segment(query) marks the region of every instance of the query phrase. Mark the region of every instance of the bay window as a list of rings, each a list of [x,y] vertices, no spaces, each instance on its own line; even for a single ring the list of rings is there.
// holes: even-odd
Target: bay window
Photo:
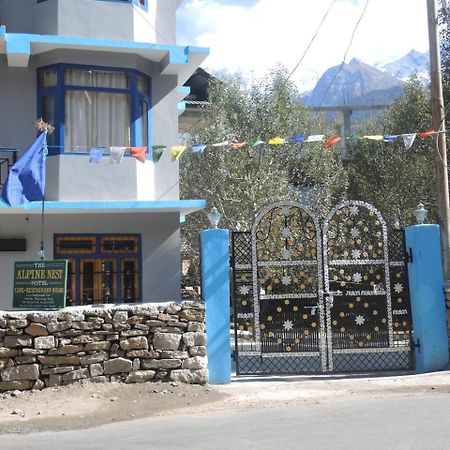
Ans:
[[[55,133],[49,137],[49,150],[52,154],[52,147],[62,149],[66,152],[85,152],[91,147],[125,146],[147,146],[149,141],[150,79],[137,71],[129,69],[111,69],[82,66],[70,66],[62,64],[38,69],[38,116],[55,127]]]

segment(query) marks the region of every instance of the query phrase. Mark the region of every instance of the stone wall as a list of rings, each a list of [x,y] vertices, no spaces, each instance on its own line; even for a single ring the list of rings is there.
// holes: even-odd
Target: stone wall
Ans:
[[[99,382],[120,381],[127,383],[137,383],[153,380],[169,380],[188,383],[205,384],[208,380],[206,353],[205,310],[203,302],[187,301],[179,304],[149,304],[96,307],[80,307],[68,308],[55,312],[0,312],[0,391],[34,389],[67,384],[84,378]]]

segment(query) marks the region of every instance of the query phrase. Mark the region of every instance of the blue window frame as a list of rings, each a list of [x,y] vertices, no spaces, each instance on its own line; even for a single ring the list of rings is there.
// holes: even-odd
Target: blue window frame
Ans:
[[[141,237],[138,233],[127,235],[121,234],[55,234],[54,239],[54,259],[68,259],[67,296],[67,306],[93,304],[116,303],[137,303],[142,302],[142,270]]]
[[[77,65],[59,64],[38,68],[37,114],[55,127],[55,132],[49,136],[49,154],[65,152],[87,152],[90,147],[101,146],[150,146],[150,105],[151,79],[142,73],[132,69]]]

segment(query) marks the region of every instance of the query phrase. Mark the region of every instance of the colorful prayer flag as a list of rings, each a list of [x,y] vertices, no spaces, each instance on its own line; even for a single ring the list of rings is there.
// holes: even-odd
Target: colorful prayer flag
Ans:
[[[231,144],[232,148],[237,149],[239,149],[245,146],[246,144],[246,142],[239,142],[237,143],[233,143]]]
[[[226,146],[229,145],[229,141],[223,141],[223,142],[212,144],[213,148],[214,147]]]
[[[364,135],[363,138],[365,139],[379,141],[383,140],[383,136],[381,135]]]
[[[105,149],[104,147],[91,147],[89,150],[89,162],[98,164],[100,161],[104,153]]]
[[[135,158],[139,161],[143,163],[146,161],[147,147],[131,147],[130,150],[131,156]]]
[[[251,146],[253,147],[253,148],[264,144],[264,141],[260,140],[255,141]]]
[[[386,143],[393,143],[401,136],[399,135],[386,135],[384,136],[383,137],[383,141]]]
[[[330,148],[340,141],[341,140],[340,136],[336,135],[335,135],[328,137],[325,143],[324,144],[324,148]]]
[[[269,145],[280,145],[285,143],[286,141],[285,139],[278,137],[274,137],[276,138],[271,138],[268,142]]]
[[[179,159],[182,154],[186,149],[187,147],[182,145],[180,146],[172,146],[171,149],[172,162],[173,162]]]
[[[312,135],[308,137],[305,142],[321,142],[323,141],[325,136],[323,135]]]
[[[411,133],[413,134],[404,134],[402,135],[404,143],[405,149],[408,150],[412,147],[413,144],[416,137],[416,133]]]
[[[2,193],[2,197],[4,201],[13,207],[26,203],[34,201],[43,201],[45,198],[45,158],[47,153],[46,130],[39,135],[39,136],[24,153],[12,167],[6,180]]]
[[[109,161],[112,163],[120,163],[122,160],[126,150],[127,150],[127,147],[111,147],[109,148],[111,160]]]
[[[427,138],[425,137],[429,137],[437,133],[434,131],[428,131],[426,132],[422,132],[418,133],[419,137],[422,139]]]
[[[192,151],[195,153],[203,153],[206,147],[206,145],[202,144],[193,144],[192,147]]]
[[[302,131],[292,136],[289,140],[289,142],[294,143],[303,143],[304,141],[304,131]]]
[[[153,146],[152,147],[152,159],[153,163],[155,163],[159,162],[159,161],[167,147],[163,145],[155,145]]]

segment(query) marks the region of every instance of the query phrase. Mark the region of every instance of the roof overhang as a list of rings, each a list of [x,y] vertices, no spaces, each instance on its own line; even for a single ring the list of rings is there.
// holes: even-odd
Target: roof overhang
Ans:
[[[42,54],[53,50],[62,49],[80,50],[96,52],[123,53],[137,55],[148,61],[158,64],[162,75],[177,75],[179,83],[184,83],[198,66],[205,60],[209,53],[209,49],[204,47],[170,45],[166,44],[106,40],[66,36],[13,33],[7,33],[5,26],[0,26],[0,54],[6,54],[8,67],[28,67],[31,56]]]
[[[93,201],[89,202],[45,201],[45,215],[62,214],[121,214],[135,213],[139,214],[146,213],[178,213],[183,216],[205,208],[206,204],[206,200],[187,200],[151,201]],[[42,202],[34,202],[26,203],[18,207],[10,207],[2,200],[0,200],[0,215],[4,214],[13,215],[38,215],[42,213]]]

